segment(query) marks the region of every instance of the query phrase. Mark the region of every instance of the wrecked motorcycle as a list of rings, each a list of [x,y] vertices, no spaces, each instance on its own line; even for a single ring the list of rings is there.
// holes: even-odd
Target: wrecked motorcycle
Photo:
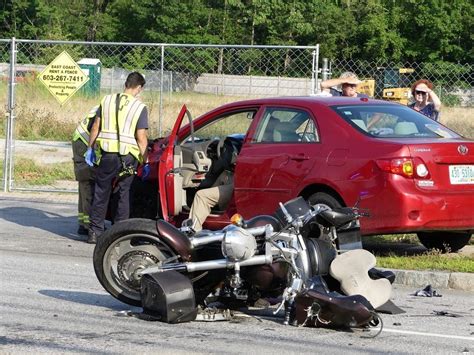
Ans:
[[[361,214],[357,208],[341,208],[332,210],[323,205],[310,206],[303,198],[297,198],[280,205],[273,216],[267,215],[257,216],[247,221],[237,218],[229,225],[220,231],[202,231],[196,234],[188,227],[177,228],[163,220],[131,219],[115,224],[102,235],[94,251],[94,270],[101,284],[112,296],[130,305],[141,306],[157,313],[162,319],[171,323],[193,320],[196,316],[196,305],[206,305],[210,298],[231,307],[251,305],[261,298],[278,298],[281,302],[278,311],[284,307],[284,324],[338,327],[352,327],[378,325],[380,319],[374,309],[389,299],[391,287],[390,275],[375,269],[375,256],[361,249],[359,218]],[[383,288],[382,295],[371,295],[372,289]],[[350,256],[353,251],[361,251],[362,255]],[[348,266],[348,281],[343,271]],[[359,270],[357,274],[352,273],[352,269]],[[372,282],[380,283],[374,288]],[[339,266],[332,270],[332,264]]]

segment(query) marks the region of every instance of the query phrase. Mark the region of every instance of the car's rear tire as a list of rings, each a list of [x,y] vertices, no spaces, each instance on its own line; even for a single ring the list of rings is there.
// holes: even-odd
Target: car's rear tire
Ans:
[[[341,203],[334,197],[332,195],[322,192],[318,192],[308,196],[310,197],[306,200],[312,205],[319,204],[325,205],[331,208],[331,209],[338,208],[342,207]]]
[[[317,204],[323,205],[333,209],[342,207],[341,203],[337,199],[331,195],[323,192],[314,193],[307,198],[308,203],[313,206]],[[304,233],[304,236],[310,236],[314,238],[318,238],[321,232],[319,226],[313,225],[308,228]]]
[[[471,232],[463,232],[441,231],[436,232],[421,232],[417,233],[419,241],[427,248],[430,249],[437,249],[443,252],[455,252],[462,248],[470,242],[471,236]]]

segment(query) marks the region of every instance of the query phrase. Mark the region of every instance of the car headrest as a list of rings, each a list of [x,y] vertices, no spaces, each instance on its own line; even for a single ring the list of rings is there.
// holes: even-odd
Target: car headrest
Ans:
[[[289,122],[279,122],[275,127],[273,134],[273,140],[276,142],[298,142],[300,137],[299,136],[296,132],[293,124]]]

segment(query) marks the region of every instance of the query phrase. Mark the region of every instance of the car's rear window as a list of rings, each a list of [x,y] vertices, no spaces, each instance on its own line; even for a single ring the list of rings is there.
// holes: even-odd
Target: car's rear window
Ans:
[[[336,111],[341,117],[357,129],[371,136],[381,138],[418,138],[422,137],[433,138],[460,138],[458,134],[435,121],[405,106],[399,105],[349,105],[345,106],[333,106],[332,109]]]

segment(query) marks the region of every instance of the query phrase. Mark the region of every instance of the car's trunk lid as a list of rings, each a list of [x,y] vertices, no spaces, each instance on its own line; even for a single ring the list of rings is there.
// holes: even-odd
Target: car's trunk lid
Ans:
[[[419,188],[440,191],[474,191],[474,141],[462,140],[451,140],[442,142],[437,141],[434,145],[433,141],[429,142],[413,142],[407,145],[413,158],[420,158],[426,166],[429,172],[429,176],[425,179],[416,178],[415,182]]]

